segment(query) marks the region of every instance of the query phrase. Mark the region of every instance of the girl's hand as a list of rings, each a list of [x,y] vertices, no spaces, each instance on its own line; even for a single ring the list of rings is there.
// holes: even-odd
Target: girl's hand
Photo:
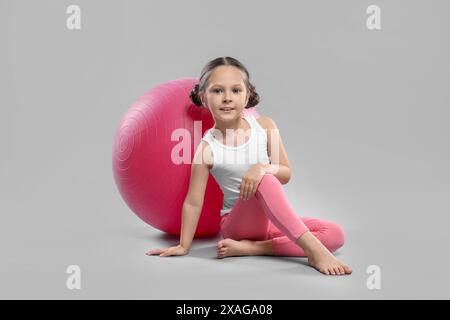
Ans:
[[[253,196],[256,192],[258,186],[265,172],[264,169],[264,164],[258,163],[251,167],[246,173],[243,177],[241,182],[240,189],[240,199],[247,200]]]
[[[184,246],[179,245],[171,247],[160,249],[151,250],[146,253],[146,255],[155,255],[159,254],[161,256],[159,257],[176,256],[180,256],[188,254],[188,250],[183,247]]]

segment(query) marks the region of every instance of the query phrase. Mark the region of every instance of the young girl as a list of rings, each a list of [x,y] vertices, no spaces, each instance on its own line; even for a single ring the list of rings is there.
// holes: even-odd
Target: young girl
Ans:
[[[344,232],[340,226],[334,222],[297,216],[286,196],[282,185],[290,181],[291,171],[290,164],[275,122],[271,118],[262,116],[257,118],[247,109],[259,104],[259,96],[251,83],[248,71],[239,61],[230,57],[219,57],[209,62],[203,69],[199,81],[190,94],[192,102],[199,107],[208,107],[214,118],[216,125],[205,133],[196,151],[192,164],[189,190],[184,202],[182,212],[182,226],[180,244],[176,246],[147,252],[148,256],[158,254],[162,257],[184,255],[189,252],[203,204],[204,194],[210,171],[219,184],[224,196],[223,206],[221,210],[221,227],[220,232],[224,239],[217,243],[217,257],[222,258],[231,256],[264,255],[308,257],[309,264],[326,275],[337,275],[350,274],[352,269],[330,254],[344,245]]]

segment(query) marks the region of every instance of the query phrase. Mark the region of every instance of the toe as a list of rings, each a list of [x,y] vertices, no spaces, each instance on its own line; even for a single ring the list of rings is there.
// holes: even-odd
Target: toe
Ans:
[[[333,270],[335,275],[339,275],[340,273],[338,267],[339,266],[333,266]]]
[[[336,275],[335,271],[333,267],[329,267],[330,274],[332,275]]]
[[[352,268],[346,265],[343,266],[345,272],[348,274],[351,274],[352,272]]]
[[[341,275],[346,273],[345,272],[345,271],[342,265],[339,266],[339,271]]]
[[[338,265],[334,267],[335,273],[336,275],[340,275],[341,274],[341,270],[340,270]]]
[[[326,269],[320,267],[314,266],[313,267],[313,268],[320,272],[324,274],[326,274]]]
[[[330,273],[328,269],[326,268],[321,268],[318,270],[324,274],[329,275]]]

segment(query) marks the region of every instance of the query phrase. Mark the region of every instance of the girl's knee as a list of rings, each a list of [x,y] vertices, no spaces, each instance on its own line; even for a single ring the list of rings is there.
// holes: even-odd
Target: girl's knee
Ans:
[[[338,224],[333,222],[330,223],[330,228],[331,230],[330,235],[332,238],[332,246],[333,251],[335,251],[343,246],[345,242],[345,232],[343,228]]]
[[[329,221],[327,221],[325,225],[326,225],[327,234],[325,238],[326,239],[323,239],[324,244],[330,252],[333,252],[337,250],[343,246],[345,242],[345,233],[343,229],[339,224]]]
[[[262,196],[267,192],[273,191],[274,186],[281,186],[281,184],[277,178],[274,175],[270,174],[265,174],[258,185],[255,195],[257,198]]]

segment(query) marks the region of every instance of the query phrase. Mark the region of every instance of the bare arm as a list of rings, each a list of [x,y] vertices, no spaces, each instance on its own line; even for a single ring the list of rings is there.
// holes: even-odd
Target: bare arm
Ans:
[[[267,131],[268,143],[268,153],[270,160],[270,164],[261,164],[264,172],[274,174],[282,184],[288,183],[291,177],[291,166],[278,128],[275,122],[271,118],[267,117],[261,117],[257,119],[259,124]]]
[[[192,164],[191,171],[189,190],[184,202],[182,210],[182,223],[181,230],[180,245],[189,251],[193,240],[202,209],[206,187],[209,176],[208,159],[209,149],[207,143],[202,141],[197,150]]]
[[[163,257],[184,255],[188,253],[190,249],[192,241],[194,237],[198,222],[202,210],[205,191],[209,175],[209,164],[212,163],[212,155],[209,146],[206,142],[202,141],[199,145],[194,156],[193,162],[191,167],[191,171],[189,189],[182,207],[182,221],[180,239],[180,244],[176,246],[161,249],[151,250],[146,255],[153,255],[158,254]]]

